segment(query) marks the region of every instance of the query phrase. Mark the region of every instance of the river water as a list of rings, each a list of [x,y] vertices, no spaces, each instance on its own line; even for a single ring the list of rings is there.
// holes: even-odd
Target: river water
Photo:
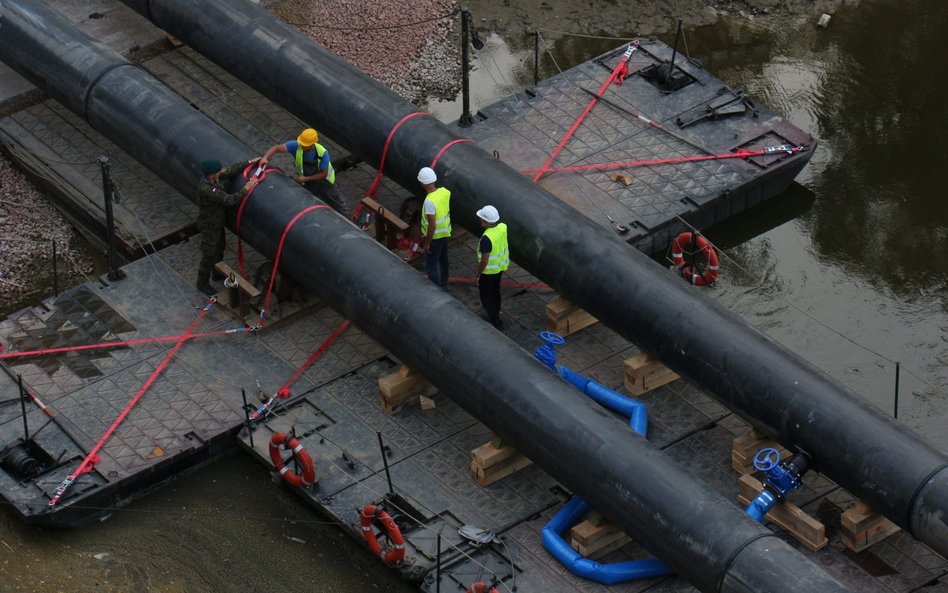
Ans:
[[[897,361],[900,367],[898,418],[939,447],[948,451],[948,206],[943,175],[948,167],[948,86],[942,36],[948,28],[948,3],[916,2],[873,2],[839,8],[826,29],[816,27],[817,15],[727,19],[715,25],[685,31],[682,49],[732,88],[741,89],[819,139],[818,150],[787,195],[708,234],[725,249],[724,277],[708,295],[884,410],[894,414]],[[478,57],[478,68],[473,74],[472,110],[532,84],[534,75],[534,36],[526,35],[503,38],[493,34]],[[573,36],[552,39],[541,30],[540,78],[622,44],[620,40]],[[444,120],[461,112],[457,101],[433,107]],[[671,45],[674,32],[660,36]]]
[[[709,295],[887,412],[893,410],[897,360],[901,364],[898,417],[941,449],[948,449],[946,398],[948,350],[948,213],[942,176],[948,169],[945,60],[941,34],[948,29],[948,3],[916,1],[866,3],[838,10],[827,30],[815,28],[816,16],[726,20],[713,26],[686,30],[687,52],[733,88],[740,88],[820,138],[819,149],[788,195],[709,234],[726,251],[724,277]],[[357,544],[268,479],[266,470],[241,452],[236,452],[181,478],[99,524],[68,532],[26,528],[11,513],[0,514],[0,591],[232,592],[263,591],[406,592],[416,590],[391,574]],[[492,36],[477,57],[473,100],[474,109],[533,82],[533,36]],[[620,40],[546,35],[540,74],[546,76],[619,45]],[[458,117],[456,102],[431,106],[443,120]]]

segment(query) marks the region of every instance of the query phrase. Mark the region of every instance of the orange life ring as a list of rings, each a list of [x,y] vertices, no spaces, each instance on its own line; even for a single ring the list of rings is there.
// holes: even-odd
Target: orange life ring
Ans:
[[[314,485],[316,478],[314,464],[311,457],[295,437],[282,433],[276,433],[271,436],[269,447],[269,453],[276,470],[289,485],[297,487],[308,487]],[[281,448],[286,448],[294,453],[297,461],[302,468],[302,476],[290,470],[282,456]]]
[[[372,552],[388,566],[399,566],[404,560],[405,554],[404,541],[400,530],[390,515],[382,508],[376,505],[368,504],[361,509],[360,516],[360,523],[364,537]],[[373,527],[373,523],[376,518],[380,521],[391,543],[391,547],[383,550]]]
[[[702,286],[714,286],[720,271],[719,260],[715,250],[703,235],[689,231],[685,231],[679,234],[673,241],[671,247],[672,262],[684,279],[693,285]],[[684,256],[686,248],[690,254],[704,253],[705,259],[705,270],[703,274],[698,274],[696,268],[685,261]]]
[[[473,584],[467,588],[465,593],[500,593],[496,587],[490,587],[488,590],[488,586],[483,582],[480,581]]]

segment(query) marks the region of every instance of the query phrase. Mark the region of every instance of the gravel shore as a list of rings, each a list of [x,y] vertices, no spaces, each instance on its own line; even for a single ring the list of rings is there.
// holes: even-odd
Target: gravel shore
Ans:
[[[422,107],[429,97],[451,98],[460,91],[460,49],[454,39],[460,28],[456,2],[452,0],[374,0],[371,4],[360,0],[286,0],[267,7],[271,13],[296,26],[302,33],[331,50],[406,99]]]
[[[94,261],[82,244],[82,238],[55,209],[43,193],[38,189],[5,157],[0,156],[0,304],[0,312],[7,313],[40,300],[52,293],[53,275],[52,242],[56,241],[58,282],[61,289],[81,282],[95,271]]]

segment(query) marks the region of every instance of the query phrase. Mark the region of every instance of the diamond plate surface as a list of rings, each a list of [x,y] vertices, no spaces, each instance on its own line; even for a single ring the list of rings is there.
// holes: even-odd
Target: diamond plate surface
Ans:
[[[720,82],[686,63],[682,67],[695,77],[696,83],[659,100],[657,90],[638,76],[630,76],[623,86],[612,85],[602,94],[605,100],[596,103],[550,165],[554,167],[705,156],[725,153],[744,144],[754,147],[784,138],[767,126],[780,126],[779,119],[765,114],[758,120],[748,115],[680,130],[675,123],[676,117],[689,110],[699,110],[719,96]],[[616,169],[559,172],[546,174],[540,182],[543,187],[598,224],[611,229],[606,213],[624,225],[634,225],[639,234],[630,235],[628,240],[639,240],[641,232],[675,223],[677,217],[708,205],[747,183],[778,160],[769,157],[754,166],[738,160],[716,160],[631,167]],[[619,56],[613,53],[596,63],[591,61],[539,83],[529,95],[513,95],[480,110],[487,118],[465,132],[488,147],[501,149],[501,157],[516,169],[535,169],[543,164],[593,98],[588,91],[597,92],[606,79]],[[662,47],[646,43],[632,59],[632,70],[657,63]],[[632,178],[631,186],[613,182],[608,174],[617,170]],[[737,202],[743,198],[734,198],[735,208],[747,208]],[[650,119],[656,126],[640,120],[637,115]]]

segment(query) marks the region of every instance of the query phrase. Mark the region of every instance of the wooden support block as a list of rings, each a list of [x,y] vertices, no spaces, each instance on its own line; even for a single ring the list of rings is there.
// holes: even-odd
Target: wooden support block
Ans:
[[[433,410],[437,407],[435,401],[432,399],[423,395],[422,394],[419,398],[420,405],[422,410],[427,411]]]
[[[627,186],[631,185],[632,181],[632,177],[618,173],[612,173],[609,178],[614,182],[620,182]]]
[[[512,474],[531,465],[532,461],[517,451],[513,456],[506,460],[495,464],[489,468],[485,468],[473,461],[471,464],[472,476],[477,483],[482,486],[486,486]]]
[[[471,464],[472,476],[478,484],[485,486],[514,473],[530,465],[533,462],[510,446],[498,447],[489,442],[471,451]]]
[[[640,395],[669,383],[680,377],[649,354],[643,351],[624,361],[624,384],[627,390],[633,395]]]
[[[825,526],[819,521],[810,516],[792,502],[784,501],[776,504],[765,516],[765,520],[777,525],[789,533],[810,550],[816,551],[826,546],[828,542],[825,533]],[[738,500],[744,506],[748,505],[763,489],[762,483],[749,475],[745,474],[739,477],[739,493]]]
[[[375,214],[375,226],[376,240],[385,244],[390,250],[394,250],[397,246],[398,234],[406,232],[409,228],[409,224],[404,221],[395,213],[389,210],[370,197],[366,196],[361,201],[366,207],[370,211]]]
[[[840,518],[841,523],[840,530],[841,540],[846,547],[855,552],[860,552],[901,529],[891,521],[876,512],[866,504],[860,501],[852,508],[843,513]]]
[[[559,297],[546,305],[547,322],[546,326],[548,330],[553,331],[563,336],[567,336],[598,322],[596,318],[562,297]]]
[[[433,388],[429,382],[419,373],[409,372],[406,377],[401,370],[382,377],[378,381],[382,407],[388,414],[396,412],[406,405],[416,402],[424,393]]]
[[[232,275],[237,278],[239,288],[241,292],[251,299],[261,296],[261,292],[249,281],[236,272],[225,262],[217,262],[214,266],[215,270],[222,275],[230,277]]]
[[[754,473],[753,460],[759,450],[766,448],[775,448],[779,453],[782,459],[789,459],[793,455],[781,445],[752,428],[751,431],[734,439],[732,447],[732,467],[737,473],[745,474]]]
[[[508,446],[498,447],[489,442],[475,449],[470,452],[472,461],[474,463],[485,469],[488,469],[512,458],[520,454],[515,448]]]
[[[630,539],[626,534],[613,525],[606,523],[597,526],[589,521],[582,521],[570,529],[570,546],[586,558],[598,559],[628,543]]]
[[[227,286],[224,292],[225,298],[221,299],[221,304],[229,309],[241,319],[245,319],[250,313],[250,302],[259,298],[261,294],[259,290],[250,282],[238,274],[225,262],[217,262],[214,266],[216,272],[229,278],[237,278],[237,285],[232,287]]]

